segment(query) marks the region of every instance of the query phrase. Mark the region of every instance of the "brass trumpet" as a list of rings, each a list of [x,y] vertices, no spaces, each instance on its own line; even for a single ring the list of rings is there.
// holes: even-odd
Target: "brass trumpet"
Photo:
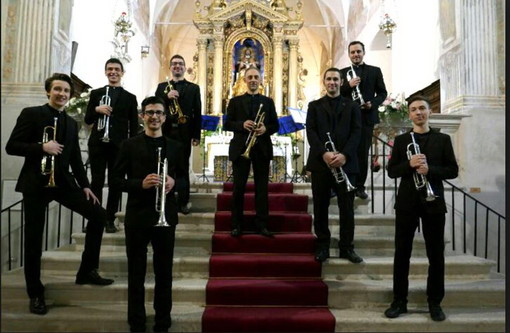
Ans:
[[[354,191],[356,188],[350,182],[342,167],[337,167],[339,168],[330,168],[334,178],[337,184],[339,184],[345,182],[346,186],[346,191],[349,192]],[[325,143],[325,147],[328,152],[338,153],[338,152],[330,135],[330,132],[326,132],[329,140]]]
[[[165,190],[166,184],[166,180],[168,165],[167,158],[164,159],[162,163],[161,158],[161,154],[162,148],[158,146],[158,159],[157,174],[160,179],[160,184],[156,188],[156,195],[155,210],[160,214],[158,222],[155,226],[158,227],[168,227],[171,226],[167,223],[165,215],[166,194]]]
[[[183,124],[187,123],[187,116],[183,114],[182,110],[179,103],[178,102],[177,98],[173,98],[175,99],[172,99],[173,103],[173,105],[169,105],[169,111],[170,115],[175,116],[177,115],[177,119],[179,124]],[[168,94],[171,90],[175,90],[173,86],[167,76],[167,86],[164,91],[165,95]]]
[[[102,141],[106,143],[110,141],[109,134],[109,118],[111,118],[107,115],[103,115],[103,117],[99,118],[98,121],[97,129],[99,130],[103,130],[104,128],[104,134],[100,141]],[[109,90],[109,86],[107,86],[106,89],[106,94],[102,96],[99,104],[100,106],[104,105],[111,106],[111,99],[109,95],[108,94]]]
[[[434,201],[437,196],[434,193],[429,182],[428,181],[425,175],[414,172],[413,174],[413,178],[415,185],[416,189],[419,190],[425,187],[426,189],[426,201],[431,202],[429,201]],[[414,132],[410,132],[411,137],[412,141],[411,143],[407,145],[407,154],[408,160],[411,160],[412,156],[416,154],[421,154],[419,145],[416,142],[414,136]],[[413,153],[411,149],[415,150],[413,155]]]
[[[365,104],[365,102],[359,88],[359,83],[352,92],[352,100],[354,101],[359,100],[361,105]],[[348,82],[349,81],[353,78],[356,78],[357,76],[351,63],[351,69],[347,71],[346,75],[347,77]]]
[[[241,156],[247,159],[250,159],[249,155],[252,148],[256,142],[257,137],[255,134],[255,129],[259,128],[261,124],[263,124],[265,117],[265,112],[261,112],[263,106],[262,102],[260,105],[254,121],[255,123],[254,127],[253,128],[250,132],[246,141],[245,146],[246,144],[246,149],[244,153]]]
[[[56,187],[54,175],[55,175],[55,156],[50,154],[46,154],[42,159],[41,164],[41,173],[44,175],[50,175],[48,183],[45,187]],[[54,126],[45,126],[43,130],[42,144],[46,143],[50,141],[49,136],[49,131],[53,131],[53,136],[52,140],[56,142],[56,138],[57,124],[58,118],[54,116]]]

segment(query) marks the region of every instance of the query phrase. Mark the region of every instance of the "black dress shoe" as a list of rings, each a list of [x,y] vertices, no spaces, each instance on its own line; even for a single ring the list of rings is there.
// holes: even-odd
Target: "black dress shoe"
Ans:
[[[363,259],[357,254],[356,254],[354,250],[349,250],[345,251],[340,251],[339,258],[348,259],[350,262],[355,263],[359,263],[363,262]]]
[[[47,313],[47,308],[45,302],[44,297],[35,297],[30,299],[29,308],[30,312],[34,314],[43,315]]]
[[[106,227],[105,228],[105,232],[108,233],[114,233],[118,231],[116,227],[115,226],[114,221],[107,221]]]
[[[447,318],[446,317],[440,305],[429,305],[429,310],[431,318],[434,321],[443,321]]]
[[[142,332],[146,332],[146,327],[144,326],[137,326],[134,325],[130,326],[130,332],[136,332],[140,333]]]
[[[112,284],[115,280],[104,278],[102,278],[98,273],[95,269],[86,274],[77,274],[76,279],[76,284],[83,285],[83,284],[102,285],[108,285]]]
[[[368,194],[366,193],[364,189],[360,189],[356,190],[356,191],[355,195],[361,199],[366,200],[368,198]]]
[[[242,233],[240,228],[233,228],[231,232],[231,235],[234,237],[239,237]]]
[[[407,305],[405,301],[394,301],[390,306],[384,313],[387,318],[397,318],[400,314],[405,313],[407,313]]]
[[[274,236],[272,232],[271,232],[266,228],[262,228],[261,230],[260,228],[259,234],[264,236],[267,237],[272,237]]]
[[[190,203],[189,203],[182,205],[180,208],[180,212],[185,215],[189,214],[190,212],[190,207],[191,207]]]
[[[330,257],[329,251],[324,249],[325,250],[318,250],[315,254],[315,260],[322,263]]]

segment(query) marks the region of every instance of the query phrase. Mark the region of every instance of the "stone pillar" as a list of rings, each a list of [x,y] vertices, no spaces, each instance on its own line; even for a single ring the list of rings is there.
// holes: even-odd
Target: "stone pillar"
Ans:
[[[297,104],[297,89],[298,71],[297,52],[298,48],[299,40],[295,39],[290,39],[289,42],[290,49],[289,60],[289,75],[288,98],[289,107],[296,108]]]
[[[198,83],[200,87],[200,91],[202,104],[202,114],[208,114],[206,109],[207,105],[206,101],[207,83],[207,44],[208,42],[207,38],[200,38],[197,40],[198,54]]]
[[[223,48],[224,40],[223,36],[218,35],[214,37],[214,64],[213,101],[213,114],[220,114],[222,111],[222,99],[223,77]]]
[[[465,115],[458,130],[453,137],[456,156],[459,161],[460,169],[459,177],[469,192],[473,193],[487,203],[491,202],[491,206],[501,213],[504,209],[497,209],[498,200],[504,208],[505,176],[505,134],[504,122],[505,116],[504,83],[498,77],[505,71],[503,54],[496,51],[504,42],[504,1],[500,0],[481,1],[473,0],[457,0],[445,2],[441,1],[440,26],[442,45],[442,53],[439,60],[439,73],[441,88],[442,113],[453,115]],[[491,167],[488,172],[487,168],[489,163]]]
[[[283,83],[283,38],[281,34],[273,37],[273,48],[274,52],[273,63],[273,97],[277,114],[281,115],[282,111],[283,95],[282,89]]]
[[[44,80],[54,72],[70,73],[71,53],[71,44],[69,40],[70,23],[72,10],[72,1],[48,0],[33,1],[29,0],[7,0],[2,2],[2,8],[7,10],[2,42],[2,72],[1,95],[2,125],[1,144],[3,148],[13,129],[16,119],[23,108],[29,106],[41,105],[47,102],[46,94],[44,90]],[[2,149],[2,179],[16,179],[23,159],[7,156],[4,149]]]

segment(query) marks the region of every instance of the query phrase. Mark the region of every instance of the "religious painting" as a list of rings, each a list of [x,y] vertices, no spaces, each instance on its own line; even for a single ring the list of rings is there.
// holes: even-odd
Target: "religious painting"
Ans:
[[[233,51],[232,71],[232,96],[236,96],[244,94],[246,91],[246,85],[243,79],[246,70],[251,67],[257,67],[261,72],[261,76],[264,77],[264,51],[260,42],[251,38],[243,38],[235,43]]]

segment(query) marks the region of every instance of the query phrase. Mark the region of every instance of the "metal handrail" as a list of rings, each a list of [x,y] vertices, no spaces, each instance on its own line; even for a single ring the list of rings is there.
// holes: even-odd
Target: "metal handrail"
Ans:
[[[488,260],[491,252],[495,252],[493,260],[497,262],[497,273],[501,272],[501,239],[504,235],[504,231],[500,230],[505,226],[506,217],[497,212],[448,180],[444,180],[445,185],[445,192],[450,192],[451,196],[449,199],[444,196],[450,211],[451,233],[452,237],[451,241],[452,251],[457,251],[457,234],[456,223],[460,218],[460,223],[462,227],[462,253],[469,254],[471,249],[473,256],[479,256],[479,241],[483,241],[484,245],[484,252],[483,257]],[[375,141],[382,144],[382,154],[377,156],[382,158],[382,164],[380,170],[382,170],[382,188],[378,189],[382,193],[381,202],[382,208],[376,209],[375,205],[376,200],[371,200],[371,214],[378,213],[387,214],[386,208],[389,204],[394,203],[398,187],[399,180],[395,179],[393,183],[388,186],[386,185],[387,175],[387,160],[390,157],[392,145],[377,136],[374,135]],[[479,206],[484,211],[482,216],[485,216],[484,223],[485,227],[483,236],[478,230],[479,218]],[[374,195],[375,191],[374,178],[375,171],[371,169],[370,176],[370,188],[371,198],[375,198]],[[462,210],[456,210],[456,195],[462,195]],[[497,241],[489,241],[491,226],[497,237]],[[371,164],[375,156],[373,146],[370,151],[370,158]],[[387,192],[391,193],[393,201],[388,200],[386,196]],[[473,227],[473,234],[468,236],[468,228]],[[490,221],[498,221],[496,226],[490,224]],[[468,206],[468,198],[472,203]],[[491,243],[492,249],[488,248]],[[472,211],[467,207],[472,208]]]

